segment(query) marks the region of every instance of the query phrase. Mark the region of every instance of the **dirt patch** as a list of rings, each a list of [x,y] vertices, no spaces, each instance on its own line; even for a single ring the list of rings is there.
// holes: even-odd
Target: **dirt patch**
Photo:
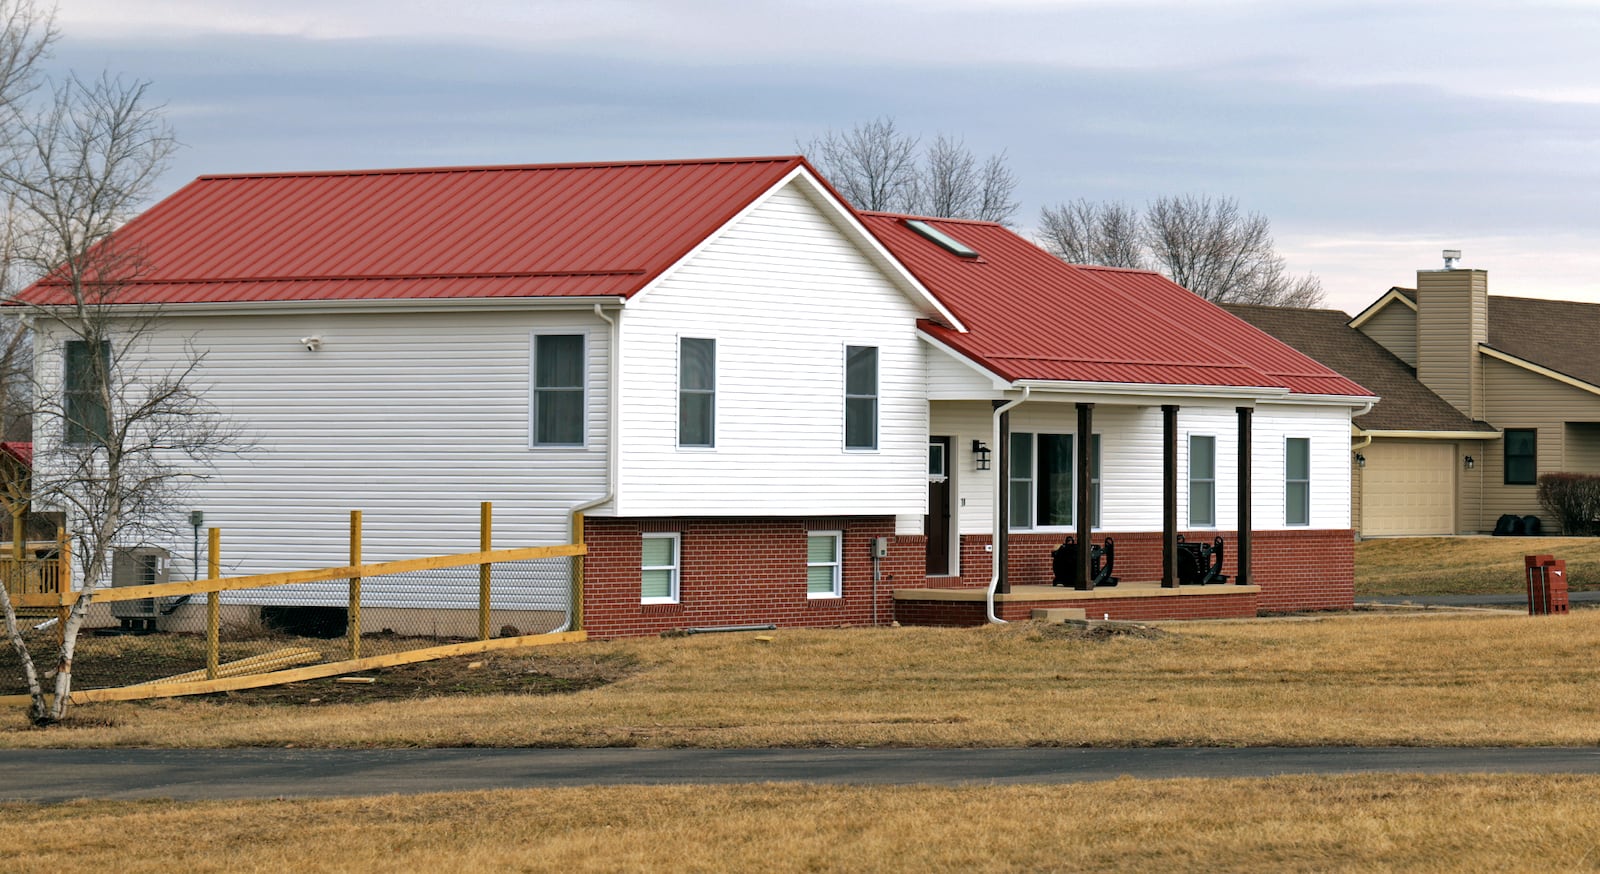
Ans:
[[[1092,621],[1069,620],[1061,623],[1032,622],[1024,623],[1013,623],[1005,627],[1035,640],[1047,641],[1066,640],[1104,641],[1118,638],[1126,638],[1144,640],[1159,640],[1176,637],[1172,632],[1152,626],[1128,622]]]
[[[635,658],[625,653],[533,654],[495,653],[456,657],[359,672],[346,676],[372,682],[341,682],[335,677],[228,692],[205,697],[252,705],[298,705],[315,706],[440,697],[511,694],[544,695],[568,693],[604,686],[635,673],[640,668]]]

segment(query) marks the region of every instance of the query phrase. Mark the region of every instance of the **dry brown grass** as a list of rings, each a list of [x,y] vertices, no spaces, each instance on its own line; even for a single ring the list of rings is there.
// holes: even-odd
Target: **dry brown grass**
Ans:
[[[1167,638],[1092,640],[1031,623],[966,630],[917,628],[777,632],[770,643],[745,634],[635,640],[551,648],[637,662],[637,672],[614,684],[569,695],[498,695],[308,707],[250,706],[235,698],[81,706],[77,723],[50,730],[27,730],[21,711],[0,713],[0,745],[40,747],[377,746],[644,746],[649,747],[1155,745],[1595,745],[1600,737],[1600,610],[1566,617],[1396,617],[1349,615],[1309,620],[1171,624]]]
[[[1556,537],[1415,537],[1367,540],[1355,544],[1355,583],[1357,595],[1402,595],[1524,593],[1524,555],[1549,554],[1568,563],[1569,587],[1575,590],[1600,590],[1600,538]]]
[[[1431,777],[1369,776],[1235,780],[1119,781],[1061,786],[977,787],[682,786],[510,791],[336,800],[192,803],[81,803],[51,807],[0,805],[0,839],[9,872],[103,870],[124,872],[539,871],[1003,871],[1007,870],[1540,871],[1594,869],[1600,854],[1592,823],[1600,777]]]

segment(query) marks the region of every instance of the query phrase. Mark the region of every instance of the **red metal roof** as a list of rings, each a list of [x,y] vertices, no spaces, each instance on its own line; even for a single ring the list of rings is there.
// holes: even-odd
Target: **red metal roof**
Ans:
[[[933,322],[922,322],[925,332],[1011,382],[1022,379],[1143,384],[1283,388],[1297,394],[1368,396],[1371,392],[1153,272],[1068,265],[997,223],[947,219],[920,219],[978,251],[979,258],[961,258],[908,228],[904,216],[886,213],[861,213],[865,226],[969,329],[965,335]]]
[[[31,467],[33,448],[33,443],[26,441],[5,441],[0,443],[0,451],[14,458],[26,467]]]
[[[139,252],[142,262],[137,279],[123,283],[114,300],[119,303],[159,303],[517,297],[629,296],[639,290],[795,168],[806,164],[799,156],[735,159],[202,176],[147,211],[114,234],[118,250]],[[46,280],[25,291],[21,298],[34,303],[63,302]]]

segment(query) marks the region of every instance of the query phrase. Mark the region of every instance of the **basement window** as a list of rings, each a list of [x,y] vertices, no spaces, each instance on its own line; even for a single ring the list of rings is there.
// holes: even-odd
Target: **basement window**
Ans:
[[[951,236],[923,221],[909,219],[904,222],[912,230],[950,252],[962,258],[977,258],[980,254],[975,250]]]

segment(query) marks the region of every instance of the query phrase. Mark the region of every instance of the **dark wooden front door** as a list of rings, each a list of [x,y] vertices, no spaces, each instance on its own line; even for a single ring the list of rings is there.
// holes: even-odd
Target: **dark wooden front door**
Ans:
[[[951,515],[951,437],[929,437],[929,450],[928,485],[929,491],[928,510],[924,528],[927,539],[926,574],[931,575],[945,575],[951,572],[950,551]]]

